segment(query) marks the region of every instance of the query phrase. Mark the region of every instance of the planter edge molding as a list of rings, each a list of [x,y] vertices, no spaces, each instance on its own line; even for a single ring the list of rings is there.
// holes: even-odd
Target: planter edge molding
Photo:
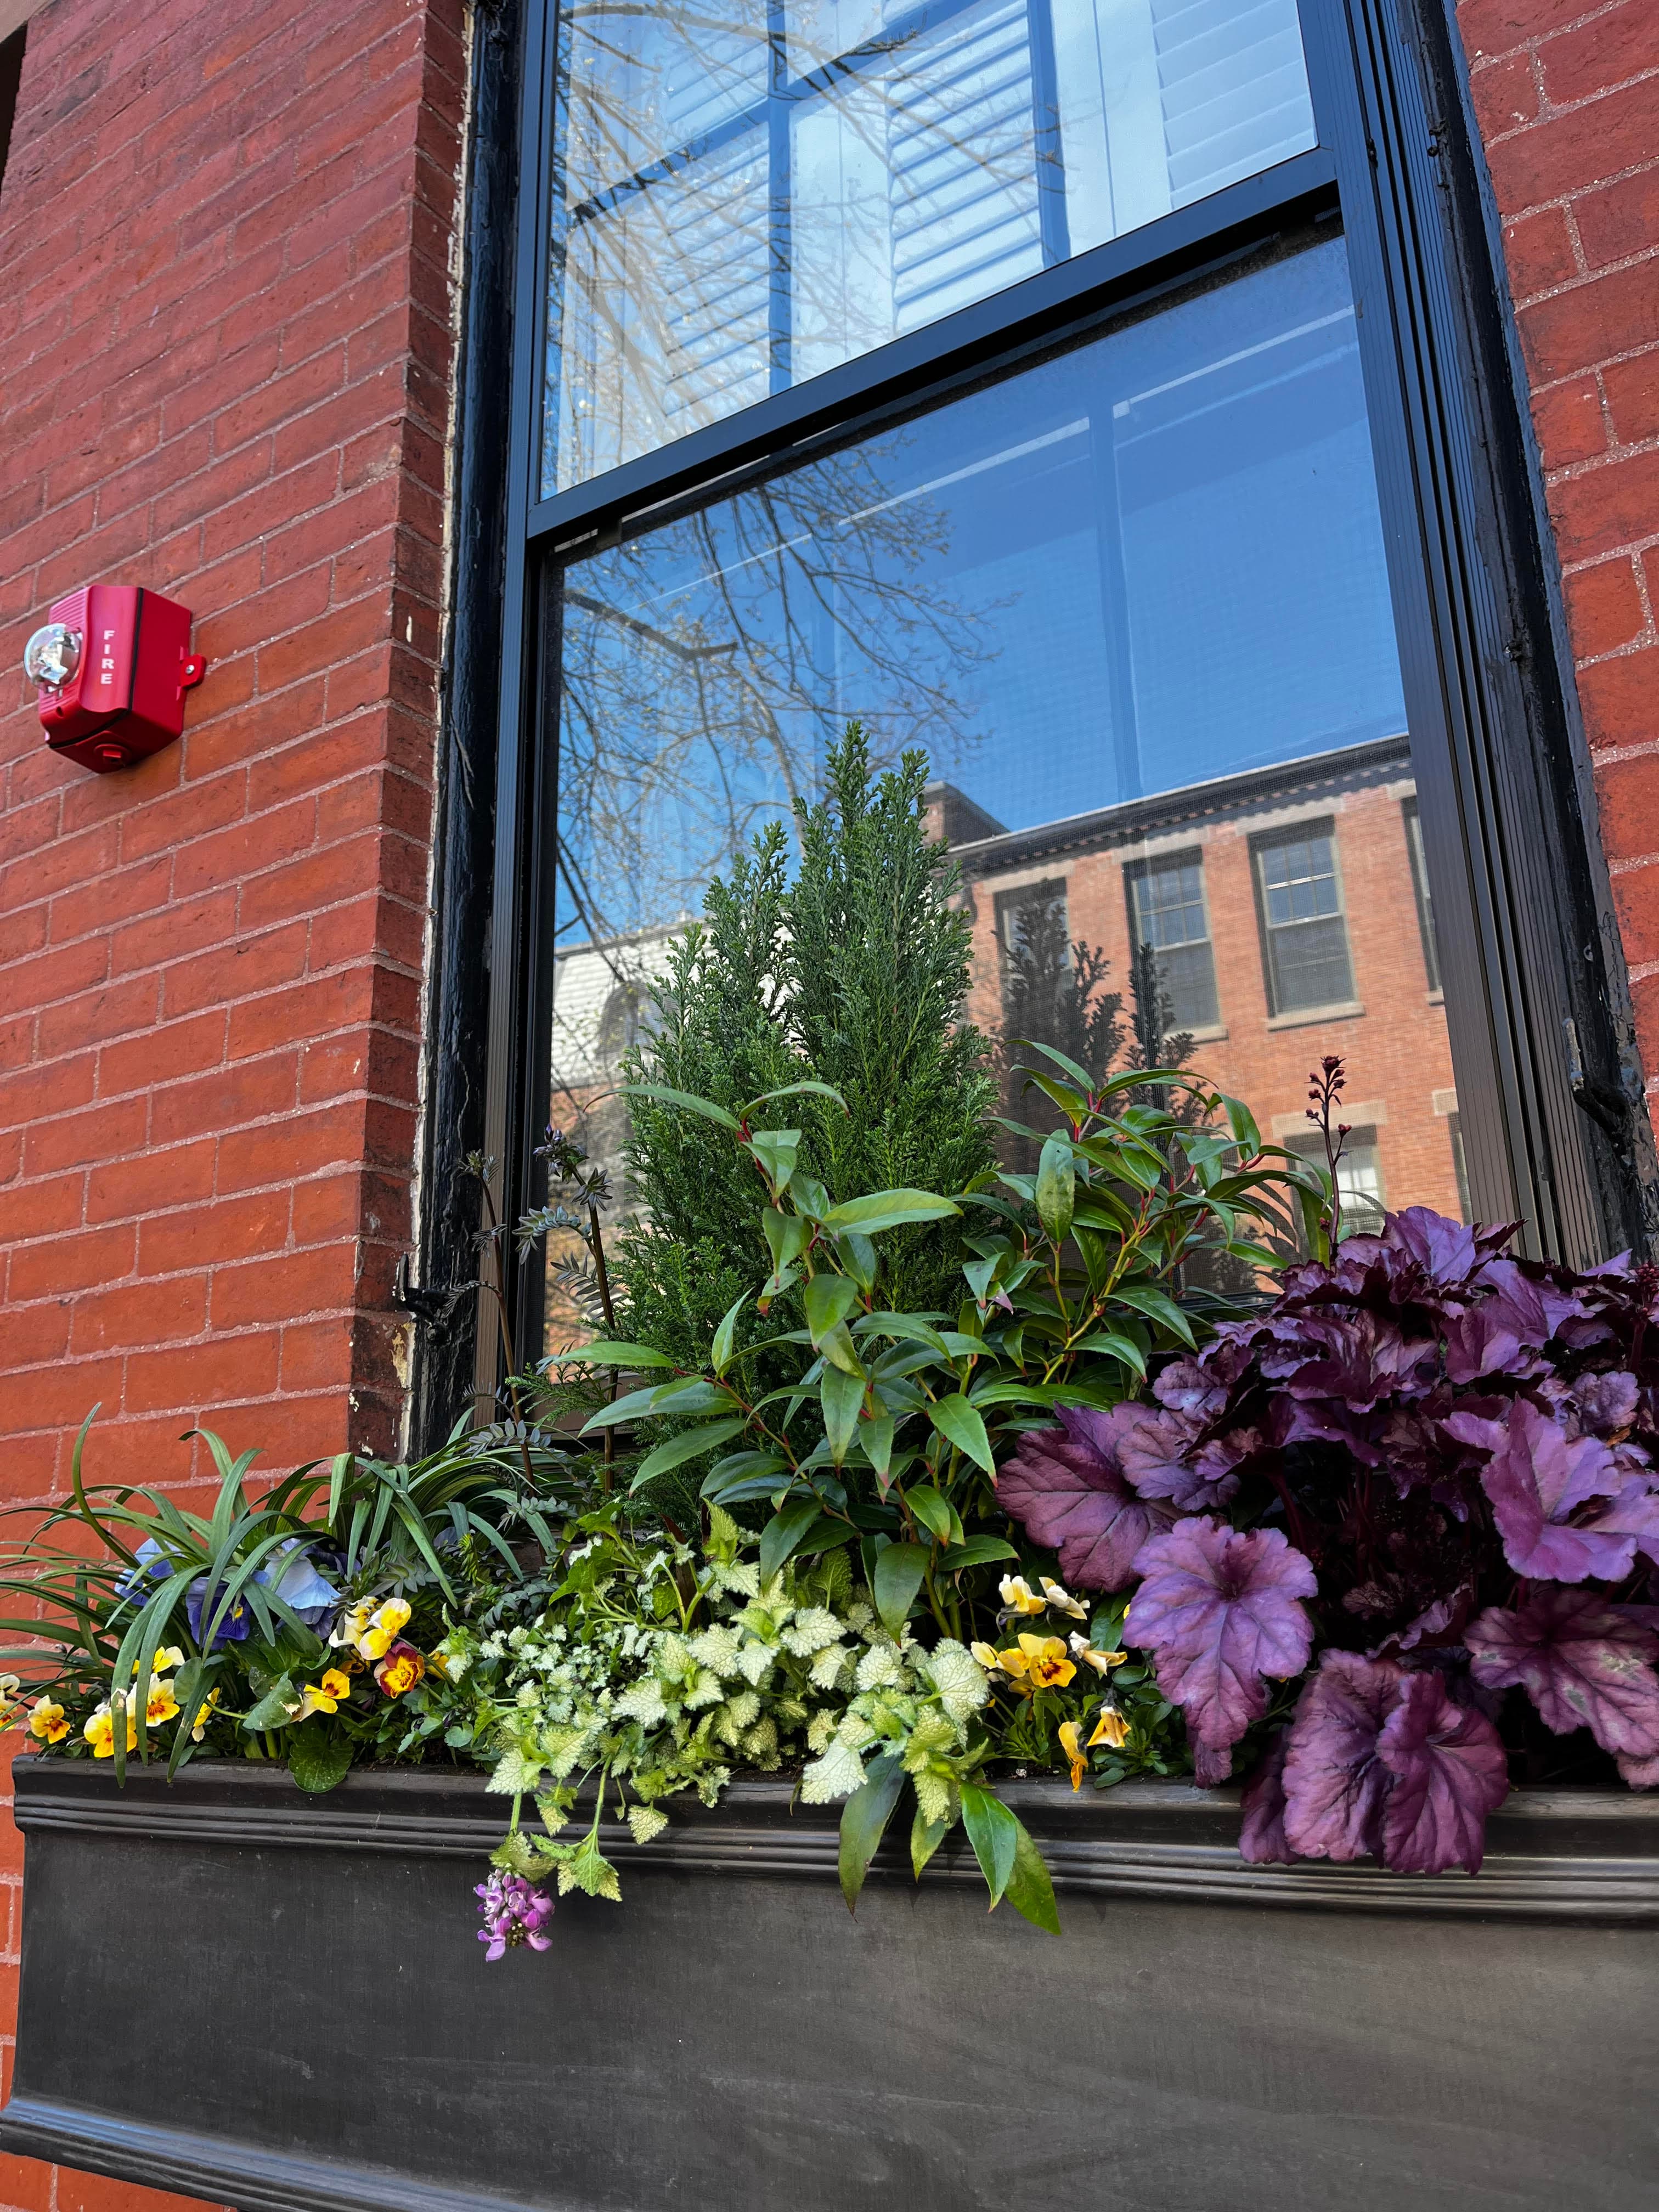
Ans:
[[[1061,1780],[1001,1784],[1001,1793],[1041,1844],[1058,1891],[1115,1893],[1304,1909],[1659,1923],[1659,1795],[1519,1789],[1489,1821],[1487,1858],[1480,1876],[1408,1877],[1354,1864],[1250,1865],[1237,1856],[1238,1792],[1162,1781],[1124,1784],[1110,1792],[1074,1792]],[[159,1771],[131,1766],[123,1789],[106,1766],[21,1757],[15,1764],[15,1820],[22,1831],[105,1832],[185,1843],[486,1859],[507,1828],[508,1800],[489,1792],[483,1776],[446,1771],[354,1771],[326,1797],[307,1796],[283,1770],[253,1762],[195,1762],[171,1785]],[[602,1824],[600,1843],[626,1875],[648,1870],[836,1881],[840,1806],[793,1806],[790,1780],[752,1779],[732,1784],[714,1808],[676,1799],[669,1828],[647,1845],[635,1844],[623,1823]],[[982,1878],[960,1831],[932,1863],[924,1881],[976,1884]],[[914,1881],[902,1840],[890,1836],[875,1858],[871,1877]]]

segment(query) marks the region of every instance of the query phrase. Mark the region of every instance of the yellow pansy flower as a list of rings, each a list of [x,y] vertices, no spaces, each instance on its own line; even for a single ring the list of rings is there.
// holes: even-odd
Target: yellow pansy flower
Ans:
[[[383,1659],[410,1617],[411,1607],[401,1599],[388,1599],[379,1607],[374,1613],[366,1630],[357,1639],[357,1648],[364,1658],[371,1662]]]
[[[177,1646],[168,1646],[156,1650],[152,1663],[152,1678],[178,1669],[185,1664],[185,1653]],[[136,1676],[138,1672],[138,1660],[133,1662],[132,1674]]]
[[[95,1759],[113,1758],[115,1723],[110,1706],[106,1704],[97,1708],[83,1726],[83,1737],[91,1746]],[[125,1709],[126,1726],[126,1749],[129,1753],[137,1748],[136,1718],[129,1706]]]
[[[173,1683],[152,1676],[146,1710],[147,1725],[156,1726],[176,1716],[180,1709],[173,1695]]]
[[[325,1673],[320,1684],[303,1685],[301,1708],[297,1718],[302,1721],[316,1712],[335,1713],[341,1701],[349,1696],[350,1679],[340,1670],[331,1668]]]
[[[21,1720],[23,1708],[18,1694],[21,1686],[20,1677],[9,1674],[0,1674],[0,1727],[8,1727]]]
[[[1080,1744],[1079,1723],[1068,1721],[1061,1724],[1057,1733],[1060,1747],[1069,1763],[1072,1784],[1074,1791],[1079,1789],[1087,1770],[1086,1756]]]
[[[204,1740],[207,1722],[219,1701],[221,1691],[216,1686],[199,1707],[191,1727],[191,1740],[199,1743]]]
[[[1018,1649],[1009,1648],[998,1654],[1000,1667],[1012,1677],[1035,1690],[1066,1685],[1075,1676],[1076,1667],[1066,1655],[1066,1644],[1058,1637],[1044,1638],[1028,1632],[1020,1634]]]
[[[1087,1608],[1067,1592],[1060,1584],[1046,1575],[1039,1577],[1047,1604],[1050,1608],[1066,1613],[1079,1620],[1087,1618]]]
[[[969,1645],[971,1655],[984,1670],[992,1673],[1001,1671],[1001,1662],[996,1650],[988,1642],[975,1641]]]
[[[1022,1577],[1008,1576],[1003,1577],[999,1587],[1004,1607],[1007,1612],[1024,1614],[1036,1614],[1047,1609],[1046,1599],[1034,1592]]]
[[[1121,1650],[1108,1651],[1093,1647],[1083,1635],[1074,1632],[1070,1638],[1070,1648],[1074,1657],[1103,1676],[1125,1662],[1128,1654]]]
[[[50,1743],[60,1742],[70,1733],[70,1725],[63,1706],[46,1695],[34,1700],[28,1723],[29,1732],[39,1740]]]
[[[1127,1741],[1129,1731],[1126,1718],[1115,1706],[1109,1703],[1102,1707],[1095,1729],[1088,1740],[1088,1749],[1103,1742],[1112,1748],[1121,1748]]]

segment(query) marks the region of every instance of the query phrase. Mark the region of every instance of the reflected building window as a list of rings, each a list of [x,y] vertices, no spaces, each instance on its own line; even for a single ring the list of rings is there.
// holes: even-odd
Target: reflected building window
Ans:
[[[1430,990],[1436,993],[1443,988],[1431,897],[1423,842],[1419,805],[1414,796],[1403,804],[1403,821],[1411,866],[1425,972]]]
[[[1336,1177],[1341,1204],[1341,1237],[1379,1232],[1382,1227],[1386,1200],[1376,1127],[1353,1127],[1346,1137]],[[1296,1152],[1322,1168],[1326,1163],[1322,1140],[1316,1133],[1291,1134],[1285,1140],[1287,1149]]]
[[[1177,1031],[1200,1031],[1217,1026],[1219,1019],[1213,950],[1212,946],[1201,854],[1194,852],[1138,863],[1125,872],[1133,944],[1151,947],[1155,956],[1158,977],[1166,1001],[1169,1027]]]
[[[1353,1000],[1352,976],[1332,824],[1301,825],[1295,832],[1258,841],[1255,850],[1270,1012],[1276,1016],[1340,1006]]]

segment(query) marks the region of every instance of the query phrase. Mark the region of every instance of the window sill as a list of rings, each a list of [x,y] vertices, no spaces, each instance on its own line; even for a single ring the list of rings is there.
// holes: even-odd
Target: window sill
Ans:
[[[1204,1044],[1227,1040],[1230,1033],[1227,1025],[1224,1024],[1215,1024],[1200,1027],[1194,1027],[1187,1031],[1195,1043]]]
[[[1437,988],[1430,991],[1426,996],[1426,1003],[1431,1006],[1443,1006],[1444,1003],[1444,990]]]
[[[1362,1017],[1366,1010],[1364,1002],[1352,1000],[1305,1009],[1301,1009],[1270,1017],[1266,1026],[1271,1031],[1302,1027],[1334,1020]]]

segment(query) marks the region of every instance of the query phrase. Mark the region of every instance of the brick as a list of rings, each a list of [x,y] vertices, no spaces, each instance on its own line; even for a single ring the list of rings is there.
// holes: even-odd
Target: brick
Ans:
[[[21,1243],[31,1238],[47,1236],[79,1227],[84,1215],[85,1177],[81,1174],[70,1174],[0,1193],[0,1247]]]
[[[226,1006],[238,1000],[298,979],[307,964],[307,935],[303,921],[246,936],[212,951],[179,963],[169,969],[165,979],[166,1003],[168,1014],[181,1014],[198,1008]]]
[[[1597,191],[1583,193],[1574,201],[1574,214],[1588,264],[1593,269],[1653,249],[1659,238],[1659,167],[1654,166]]]
[[[129,1410],[141,1413],[175,1409],[183,1413],[210,1416],[231,1400],[269,1395],[276,1385],[278,1339],[270,1332],[261,1331],[199,1345],[168,1347],[161,1351],[133,1352],[126,1359],[125,1402]]]
[[[1659,291],[1651,266],[1641,263],[1592,277],[1522,308],[1518,319],[1525,353],[1534,383],[1547,383],[1614,356],[1659,343]]]
[[[1546,471],[1559,469],[1601,453],[1607,444],[1600,387],[1595,376],[1583,376],[1532,395],[1532,413]]]
[[[158,1012],[161,989],[159,978],[152,975],[125,978],[46,1009],[40,1015],[37,1048],[43,1056],[58,1056],[88,1044],[123,1036],[154,1024]]]
[[[360,1103],[349,1102],[295,1115],[265,1127],[228,1131],[220,1141],[216,1188],[222,1194],[279,1183],[289,1183],[319,1171],[361,1165],[365,1158],[366,1115]],[[394,1160],[402,1148],[389,1132],[386,1145]],[[413,1157],[412,1146],[403,1156],[405,1161]]]
[[[1645,73],[1659,72],[1659,15],[1648,0],[1624,0],[1623,5],[1601,13],[1577,28],[1547,40],[1538,51],[1550,104],[1558,106],[1586,98]]]
[[[307,799],[251,821],[240,821],[180,850],[174,863],[174,891],[184,896],[234,882],[307,848],[312,842],[315,825],[315,803]]]
[[[88,1178],[86,1215],[88,1223],[140,1217],[162,1207],[202,1201],[212,1194],[218,1141],[209,1135],[178,1146],[155,1147],[136,1158],[95,1166]]]
[[[205,1276],[180,1276],[158,1282],[145,1280],[116,1290],[83,1292],[71,1304],[71,1346],[76,1355],[167,1343],[199,1334],[206,1325],[207,1284]]]
[[[1638,82],[1559,112],[1487,146],[1488,161],[1500,210],[1516,214],[1616,177],[1653,157],[1651,88]]]
[[[1632,445],[1659,437],[1659,347],[1635,357],[1611,364],[1601,373],[1615,437],[1620,445]],[[1650,264],[1654,283],[1659,287],[1659,260]]]
[[[1659,647],[1591,664],[1579,671],[1578,687],[1586,733],[1593,748],[1626,747],[1659,741]]]
[[[288,1240],[291,1205],[289,1191],[277,1189],[177,1212],[157,1214],[140,1224],[137,1265],[141,1274],[153,1276],[282,1249]]]
[[[201,1132],[229,1130],[290,1110],[296,1095],[297,1056],[290,1052],[247,1062],[163,1088],[153,1096],[151,1127],[155,1142],[174,1142]]]
[[[143,1036],[105,1048],[98,1057],[98,1091],[100,1097],[113,1097],[130,1091],[142,1091],[221,1065],[223,1061],[227,1018],[221,1008],[188,1020],[163,1023]]]
[[[1633,562],[1622,558],[1570,574],[1565,580],[1569,627],[1575,653],[1582,660],[1630,643],[1645,631],[1649,623]]]
[[[9,1298],[20,1301],[33,1297],[58,1297],[74,1291],[121,1279],[131,1273],[136,1254],[136,1234],[131,1225],[123,1224],[85,1231],[21,1248],[13,1254],[9,1279]]]
[[[1571,563],[1590,559],[1648,538],[1654,532],[1659,506],[1659,452],[1647,452],[1613,460],[1552,483],[1547,495],[1562,562]]]
[[[1534,64],[1530,52],[1522,52],[1491,65],[1474,70],[1471,76],[1471,93],[1482,136],[1490,142],[1534,119],[1539,112],[1540,96]]]
[[[12,1126],[46,1120],[59,1120],[75,1108],[84,1104],[94,1096],[96,1061],[90,1054],[25,1069],[0,1081],[0,1117]]]
[[[1503,232],[1505,264],[1512,296],[1518,301],[1575,277],[1580,272],[1565,214],[1562,208],[1552,207],[1505,225]]]
[[[232,1061],[270,1051],[289,1043],[306,1045],[322,1036],[365,1020],[373,1010],[374,981],[371,970],[361,966],[310,979],[294,989],[243,1001],[231,1011],[228,1052]]]
[[[261,1323],[279,1323],[350,1306],[356,1282],[356,1247],[345,1243],[316,1248],[297,1255],[257,1259],[242,1265],[215,1267],[211,1285],[211,1313],[215,1329],[237,1329]]]

